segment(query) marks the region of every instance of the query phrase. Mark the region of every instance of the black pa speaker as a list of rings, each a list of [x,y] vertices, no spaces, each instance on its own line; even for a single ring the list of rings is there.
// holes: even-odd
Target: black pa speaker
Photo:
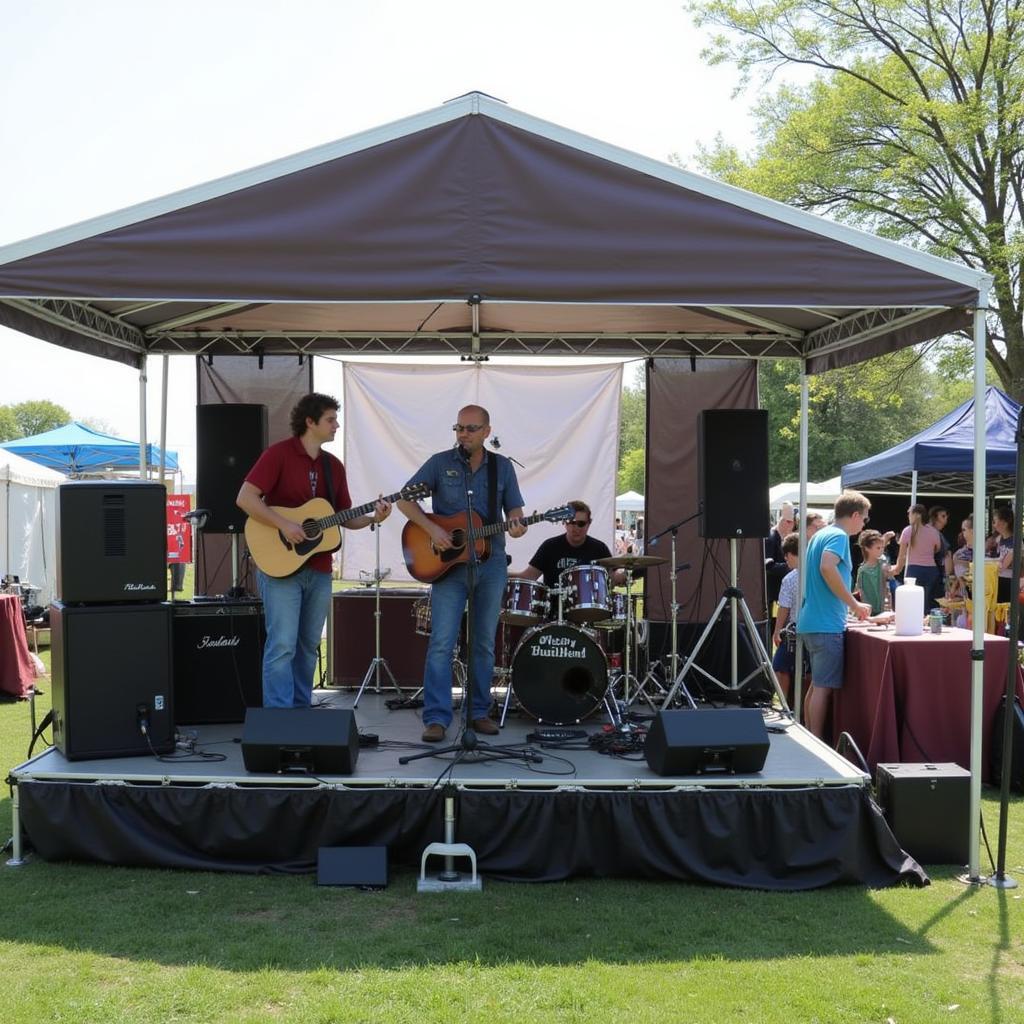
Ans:
[[[700,536],[706,538],[767,537],[770,531],[768,455],[768,411],[755,409],[710,409],[701,411],[698,422]]]
[[[247,707],[262,707],[262,659],[265,636],[262,605],[251,602],[226,602],[205,604],[177,604],[173,606],[174,696],[175,723],[180,724],[239,723],[244,720]]]
[[[644,746],[648,766],[658,775],[685,776],[715,771],[739,774],[756,773],[762,771],[769,749],[769,739],[761,711],[757,709],[727,708],[702,710],[675,710],[659,712],[649,730]]]
[[[388,859],[386,846],[364,846],[360,847],[326,847],[318,849],[317,884],[323,886],[328,885],[380,889],[388,885]]]
[[[268,774],[283,772],[302,772],[318,775],[348,775],[355,770],[359,749],[358,732],[353,711],[349,709],[317,708],[251,708],[246,713],[241,746],[246,771]]]
[[[209,533],[237,533],[242,531],[246,516],[234,503],[245,477],[267,445],[268,431],[266,406],[261,404],[239,404],[197,404],[197,450],[196,507],[207,510],[209,514],[204,530]]]
[[[174,750],[174,722],[171,677],[171,629],[170,608],[167,604],[99,605],[68,606],[56,601],[50,608],[52,670],[53,743],[68,760],[169,753]]]
[[[969,858],[970,814],[970,772],[953,763],[879,763],[876,774],[878,802],[893,833],[903,849],[922,864],[966,864]]]
[[[64,604],[92,603],[106,605],[118,602],[159,602],[167,599],[166,542],[166,487],[154,481],[78,481],[61,484],[57,489],[56,514],[56,597]]]

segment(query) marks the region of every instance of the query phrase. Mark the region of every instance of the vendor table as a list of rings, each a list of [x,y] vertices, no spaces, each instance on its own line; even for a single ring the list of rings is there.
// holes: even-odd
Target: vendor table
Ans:
[[[21,601],[17,595],[1,594],[0,599],[0,691],[19,699],[28,696],[35,679],[35,666],[29,651]]]
[[[844,686],[835,693],[833,710],[834,740],[847,731],[859,746],[873,773],[878,762],[952,762],[970,769],[971,631],[946,627],[941,634],[924,633],[918,636],[896,636],[892,626],[884,628],[850,625],[846,634]],[[1005,686],[1009,645],[1007,638],[985,635],[982,776],[988,782],[990,734]],[[1024,681],[1018,667],[1017,693],[1024,698]]]

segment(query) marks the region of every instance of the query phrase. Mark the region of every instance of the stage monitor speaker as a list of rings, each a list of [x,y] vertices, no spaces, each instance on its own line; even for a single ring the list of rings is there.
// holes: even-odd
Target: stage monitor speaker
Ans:
[[[379,889],[385,888],[388,883],[388,852],[386,846],[326,847],[318,849],[317,884],[323,886],[327,885]]]
[[[644,747],[647,762],[652,771],[661,776],[686,776],[714,772],[741,774],[757,773],[762,770],[769,750],[769,739],[761,710],[756,709],[727,708],[723,709],[660,711],[648,731]]]
[[[265,634],[262,605],[255,602],[227,602],[173,605],[174,697],[175,723],[180,724],[238,723],[244,721],[247,708],[262,706],[262,659]]]
[[[768,456],[768,411],[755,409],[708,409],[701,412],[698,422],[698,472],[701,509],[699,531],[702,538],[727,538],[766,537],[770,531]]]
[[[105,605],[121,602],[161,602],[167,598],[166,525],[166,489],[162,484],[146,481],[102,481],[63,482],[57,489],[56,514],[56,597],[64,604],[91,603]]]
[[[970,815],[970,772],[953,763],[879,763],[877,767],[877,798],[890,828],[903,849],[919,862],[925,864],[966,864],[969,857]]]
[[[174,722],[171,677],[171,621],[169,604],[68,606],[56,601],[50,611],[52,668],[53,743],[68,760],[161,754],[174,751]]]
[[[197,404],[197,452],[196,507],[207,510],[209,514],[204,530],[209,533],[238,533],[242,531],[246,516],[234,502],[246,475],[268,444],[267,409],[264,404],[230,404]]]
[[[267,774],[289,772],[299,772],[318,775],[349,775],[355,770],[359,749],[358,732],[353,711],[349,709],[317,708],[251,708],[246,713],[241,743],[244,764],[247,771]]]

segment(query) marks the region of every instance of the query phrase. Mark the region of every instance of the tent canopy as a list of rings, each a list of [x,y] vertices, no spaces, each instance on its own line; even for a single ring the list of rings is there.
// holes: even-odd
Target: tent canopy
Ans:
[[[962,404],[933,425],[895,446],[870,458],[842,466],[843,486],[872,491],[910,491],[913,471],[918,472],[918,487],[941,493],[969,493],[973,492],[974,399]],[[987,386],[985,394],[986,464],[988,491],[999,493],[1012,493],[1014,489],[1017,456],[1016,431],[1021,407],[995,386]]]
[[[59,428],[29,437],[17,439],[0,446],[24,459],[69,475],[97,474],[116,471],[130,471],[139,469],[139,442],[126,440],[96,431],[76,420]],[[160,451],[157,445],[147,444],[147,465],[151,468],[159,467]],[[177,452],[167,451],[165,465],[168,471],[178,470]]]
[[[0,482],[11,482],[28,486],[54,488],[66,478],[62,473],[39,464],[0,446]]]
[[[843,489],[841,483],[840,477],[836,476],[828,480],[817,483],[808,482],[807,487],[807,498],[809,506],[823,506],[830,509]],[[769,491],[770,510],[776,513],[786,501],[798,506],[800,499],[800,486],[798,482],[787,482],[774,485]]]
[[[967,327],[989,276],[587,137],[514,110],[482,93],[471,93],[422,114],[241,173],[0,249],[0,324],[54,343],[135,365],[151,353],[254,354],[306,353],[516,355],[804,357],[810,373],[857,361]]]
[[[625,511],[640,512],[644,511],[645,504],[645,500],[643,495],[631,490],[617,496],[615,500],[615,507],[617,511]]]

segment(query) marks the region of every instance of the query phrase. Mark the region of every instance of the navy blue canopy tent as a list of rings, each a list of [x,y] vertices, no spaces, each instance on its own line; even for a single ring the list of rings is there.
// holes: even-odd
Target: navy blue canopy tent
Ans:
[[[76,420],[61,427],[39,434],[5,443],[1,447],[32,461],[72,476],[78,476],[139,470],[139,442],[127,440],[96,431]],[[160,459],[160,448],[149,443],[146,447],[146,460],[148,468],[158,468]],[[172,472],[179,468],[177,452],[167,451],[165,455],[165,469]]]
[[[974,401],[970,400],[955,409],[933,425],[895,446],[871,457],[841,467],[842,487],[870,491],[911,491],[917,473],[916,488],[926,488],[929,492],[968,493],[973,492]],[[987,492],[1013,493],[1017,452],[1015,436],[1021,407],[997,387],[987,386],[985,399]]]

